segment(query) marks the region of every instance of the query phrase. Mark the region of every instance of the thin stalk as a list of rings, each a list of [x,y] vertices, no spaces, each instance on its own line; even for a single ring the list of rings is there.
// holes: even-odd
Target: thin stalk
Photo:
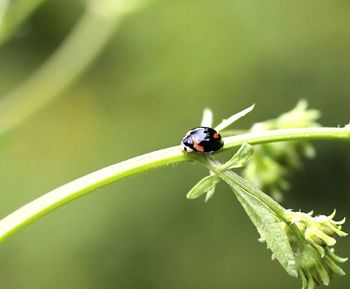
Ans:
[[[200,159],[200,155],[184,153],[179,145],[142,155],[102,169],[75,180],[52,191],[45,194],[15,211],[0,221],[0,240],[4,239],[25,226],[55,209],[79,197],[111,183],[132,175],[167,165]],[[224,151],[238,147],[244,143],[254,144],[258,144],[282,141],[307,140],[321,139],[350,141],[350,127],[349,125],[344,128],[309,128],[289,129],[270,131],[249,133],[237,136],[228,137],[224,139],[225,145],[220,151]]]
[[[114,32],[120,25],[123,19],[138,7],[142,5],[144,1],[138,0],[130,1],[126,0],[120,1],[98,0],[90,0],[83,15],[72,31],[61,45],[45,63],[32,74],[30,78],[13,91],[2,98],[0,104],[0,137],[4,134],[12,130],[24,122],[31,116],[44,107],[72,84],[87,68],[101,51]]]
[[[0,46],[4,44],[15,32],[19,26],[25,22],[45,0],[18,0],[14,1],[6,0],[0,0]]]
[[[279,219],[286,221],[285,210],[281,205],[263,192],[254,185],[253,185],[248,181],[241,177],[236,173],[232,171],[228,170],[222,170],[222,164],[214,159],[208,158],[203,158],[199,160],[203,164],[210,170],[217,174],[220,178],[230,185],[237,193],[239,190],[238,186],[246,192],[246,193],[259,200],[267,206],[273,211],[275,215],[277,215]]]
[[[275,142],[282,141],[310,140],[341,140],[350,141],[350,125],[345,126],[347,127],[341,128],[330,128],[326,127],[308,128],[299,128],[283,129],[250,133],[243,134],[235,136],[227,137],[225,139],[225,148],[231,148],[236,146],[235,142],[254,144]]]

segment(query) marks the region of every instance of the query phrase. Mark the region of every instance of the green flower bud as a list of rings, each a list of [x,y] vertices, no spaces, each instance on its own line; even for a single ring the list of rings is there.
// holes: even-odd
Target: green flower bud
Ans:
[[[318,250],[309,244],[304,245],[306,246],[301,246],[298,250],[296,255],[297,269],[299,274],[302,281],[303,289],[313,289],[315,285],[329,285],[330,279],[335,275],[339,275],[341,276],[345,274],[343,270],[335,262],[343,262],[347,261],[347,258],[341,258],[334,254],[334,249],[326,248],[325,253],[323,257],[319,254]]]
[[[286,223],[281,224],[287,234],[295,255],[298,274],[302,281],[303,289],[312,289],[319,284],[328,285],[332,277],[336,275],[345,275],[344,271],[336,264],[346,262],[348,258],[342,258],[336,255],[331,247],[336,244],[335,236],[346,236],[347,234],[341,230],[341,226],[346,220],[334,221],[335,211],[329,216],[322,215],[314,217],[312,212],[308,213],[298,212],[294,212],[290,210],[286,210]]]
[[[312,212],[308,214],[300,212],[287,211],[287,219],[293,224],[295,224],[306,240],[310,243],[317,249],[320,251],[323,246],[328,246],[330,247],[335,245],[336,241],[334,237],[337,235],[343,237],[348,234],[341,230],[341,226],[345,221],[345,219],[338,221],[334,221],[335,211],[329,216],[322,215],[314,217],[312,216]]]
[[[303,156],[310,158],[315,157],[315,148],[308,142],[282,142],[280,143],[272,143],[259,145],[254,147],[255,152],[250,161],[243,171],[244,177],[266,192],[276,200],[281,202],[283,195],[281,193],[289,188],[289,184],[286,179],[290,174],[291,170],[301,168]],[[320,126],[317,122],[320,115],[319,111],[312,109],[308,109],[306,100],[300,100],[295,108],[281,115],[277,118],[255,124],[251,129],[252,132],[258,132],[270,130],[279,129],[306,127],[316,127]]]

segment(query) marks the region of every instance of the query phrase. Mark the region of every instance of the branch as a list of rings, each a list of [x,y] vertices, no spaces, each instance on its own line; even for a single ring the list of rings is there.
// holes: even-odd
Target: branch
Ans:
[[[148,1],[137,0],[129,1],[90,0],[83,15],[72,31],[64,41],[47,61],[31,75],[32,76],[13,91],[2,97],[0,104],[0,137],[9,132],[26,121],[26,120],[53,100],[77,80],[99,54],[116,29],[119,28],[124,18]]]
[[[43,195],[15,211],[0,221],[0,240],[4,239],[20,229],[57,208],[64,205],[77,198],[102,187],[129,176],[156,168],[186,161],[193,161],[198,158],[198,154],[189,154],[182,151],[181,146],[176,146],[160,150],[142,155],[104,168],[77,179]],[[225,145],[219,152],[238,147],[244,143],[255,144],[267,143],[280,141],[309,140],[321,139],[350,141],[350,124],[343,128],[309,128],[287,129],[244,134],[237,136],[228,137],[224,139]]]

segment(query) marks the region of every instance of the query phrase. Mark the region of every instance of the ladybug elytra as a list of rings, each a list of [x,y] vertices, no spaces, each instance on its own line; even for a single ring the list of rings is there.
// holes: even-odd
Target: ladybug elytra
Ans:
[[[190,152],[207,153],[214,152],[220,149],[224,144],[221,135],[217,131],[212,128],[208,127],[200,127],[189,130],[185,136],[182,140],[181,144],[182,144],[183,148],[186,152]]]

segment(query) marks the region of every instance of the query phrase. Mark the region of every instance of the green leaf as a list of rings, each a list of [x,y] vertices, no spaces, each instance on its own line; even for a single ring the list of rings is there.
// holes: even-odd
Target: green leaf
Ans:
[[[287,180],[293,170],[301,168],[303,156],[310,158],[315,157],[315,147],[304,139],[296,142],[271,142],[256,146],[254,155],[249,163],[244,169],[243,176],[261,189],[266,190],[268,194],[276,200],[282,200],[283,196],[283,192],[287,190],[290,185]],[[270,130],[294,128],[319,127],[317,121],[320,116],[320,112],[316,110],[308,108],[306,100],[300,100],[294,109],[282,114],[276,118],[254,124],[250,131],[253,133],[262,133]]]
[[[254,152],[254,150],[252,146],[251,145],[244,143],[229,161],[219,167],[219,169],[223,171],[228,169],[239,168],[245,166],[251,158]]]
[[[271,210],[266,205],[256,198],[250,195],[241,188],[237,187],[234,190],[235,194],[245,210],[247,214],[257,229],[262,238],[266,241],[268,247],[272,252],[275,257],[285,269],[289,275],[296,277],[298,276],[295,259],[294,255],[287,236],[282,226],[281,222]]]
[[[216,186],[214,186],[206,193],[205,202],[206,202],[210,201],[208,200],[212,198],[215,192]],[[210,175],[214,175],[216,174],[211,171],[209,171],[210,173]]]
[[[255,105],[254,103],[253,105],[233,115],[227,119],[224,119],[220,124],[215,127],[215,130],[219,132],[221,131],[230,125],[246,115],[254,109]]]
[[[220,179],[217,175],[213,174],[201,179],[187,194],[186,197],[189,199],[195,199],[205,193],[212,192],[213,194],[213,189],[215,189],[215,185],[220,181]]]
[[[207,108],[205,108],[203,112],[203,118],[202,116],[201,126],[208,127],[212,127],[213,117],[213,113],[211,109]]]
[[[267,195],[232,171],[220,171],[220,163],[212,159],[208,168],[212,170],[231,187],[240,202],[251,220],[256,227],[261,236],[266,242],[268,247],[272,252],[275,257],[285,269],[289,275],[296,277],[298,276],[295,257],[287,235],[283,228],[283,220],[281,216],[284,213],[285,209]]]

